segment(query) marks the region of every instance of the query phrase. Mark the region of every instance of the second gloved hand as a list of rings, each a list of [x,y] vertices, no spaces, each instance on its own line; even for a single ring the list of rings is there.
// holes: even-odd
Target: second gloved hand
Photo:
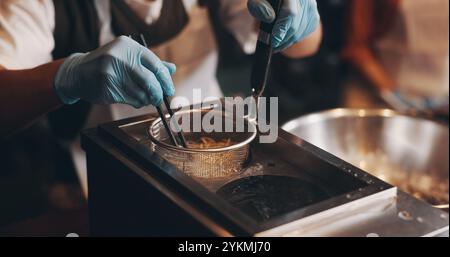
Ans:
[[[302,40],[308,36],[316,30],[320,24],[320,17],[317,6],[316,0],[284,0],[284,1],[272,33],[272,47],[276,49],[276,51],[281,51]],[[270,23],[274,21],[276,15],[274,10],[267,0],[248,0],[248,8],[250,13],[257,19],[262,22]]]
[[[56,93],[64,104],[72,104],[81,99],[96,104],[112,104],[116,103],[127,104],[137,108],[149,105],[159,106],[163,100],[163,95],[170,96],[174,95],[174,87],[171,75],[175,72],[176,68],[174,64],[163,62],[153,53],[133,40],[127,37],[121,36],[110,43],[96,50],[86,54],[75,54],[67,58],[59,69],[55,79],[54,85]]]

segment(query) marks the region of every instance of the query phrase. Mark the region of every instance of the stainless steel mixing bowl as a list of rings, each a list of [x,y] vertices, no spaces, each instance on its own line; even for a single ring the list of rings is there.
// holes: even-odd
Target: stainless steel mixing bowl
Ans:
[[[336,109],[304,116],[286,123],[282,128],[354,165],[407,192],[440,208],[448,210],[449,160],[449,127],[444,125],[427,120],[404,115],[390,110]]]

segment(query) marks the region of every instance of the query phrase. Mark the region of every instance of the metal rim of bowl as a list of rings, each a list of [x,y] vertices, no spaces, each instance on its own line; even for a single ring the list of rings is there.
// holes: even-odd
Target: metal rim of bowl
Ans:
[[[245,140],[227,147],[222,148],[204,149],[197,149],[185,148],[177,147],[167,143],[165,143],[159,140],[153,135],[152,130],[158,123],[161,123],[161,119],[160,117],[154,120],[147,131],[151,141],[156,145],[169,149],[180,152],[191,153],[208,153],[223,152],[235,150],[246,146],[252,142],[256,138],[257,130],[255,124],[251,122],[245,117],[244,118],[246,124],[252,127],[252,131],[250,136]],[[220,112],[215,110],[205,109],[194,109],[192,110],[186,110],[175,113],[175,115],[179,115],[196,112]],[[219,113],[223,114],[227,115],[223,111]]]
[[[419,120],[423,122],[427,122],[432,123],[443,128],[447,128],[449,127],[440,123],[430,120],[408,113],[404,113],[397,111],[389,109],[367,109],[345,108],[338,108],[305,115],[287,122],[280,127],[284,130],[288,131],[295,127],[297,127],[299,122],[303,124],[309,124],[327,120],[339,118],[344,117],[382,117],[387,118],[398,117],[402,117]]]
[[[432,123],[437,126],[448,129],[448,127],[440,123],[429,120],[416,116],[410,114],[404,113],[389,109],[366,109],[344,108],[338,108],[315,113],[306,115],[292,120],[284,124],[282,127],[283,130],[289,131],[293,128],[298,126],[299,123],[305,124],[309,124],[327,120],[339,118],[344,117],[382,117],[387,118],[398,117],[402,117],[419,120],[423,122],[427,122]],[[434,207],[439,209],[448,210],[450,204],[442,204],[438,205],[433,205]]]

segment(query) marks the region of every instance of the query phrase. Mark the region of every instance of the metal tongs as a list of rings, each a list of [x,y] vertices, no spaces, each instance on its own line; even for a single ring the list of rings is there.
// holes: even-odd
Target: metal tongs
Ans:
[[[178,123],[175,122],[174,125],[176,128],[178,137],[177,141],[176,137],[171,129],[164,113],[161,106],[156,106],[157,111],[160,117],[162,122],[171,142],[174,146],[186,148],[188,148],[186,141],[186,140],[182,131],[181,128],[178,127]],[[174,115],[174,113],[170,106],[170,101],[168,96],[164,95],[163,98],[163,102],[169,115],[169,121]],[[142,45],[147,48],[148,48],[145,38],[142,33],[141,35],[140,33],[140,39],[141,37]]]

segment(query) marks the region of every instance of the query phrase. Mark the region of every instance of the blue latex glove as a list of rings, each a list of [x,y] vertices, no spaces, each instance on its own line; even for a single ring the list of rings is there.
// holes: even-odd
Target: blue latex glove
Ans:
[[[281,51],[302,40],[308,36],[316,30],[320,24],[320,17],[317,6],[316,0],[284,0],[283,5],[281,9],[272,33],[272,47],[277,51]],[[270,23],[274,21],[276,15],[274,10],[266,0],[248,0],[248,8],[250,13],[257,19],[262,22]]]
[[[171,75],[175,72],[176,68],[174,64],[163,62],[153,53],[133,40],[125,36],[121,36],[110,43],[94,51],[84,54],[76,54],[72,55],[66,59],[59,69],[55,79],[54,86],[57,96],[66,104],[72,104],[82,99],[89,102],[97,104],[112,104],[116,103],[127,104],[137,108],[149,105],[153,105],[158,106],[162,103],[163,95],[170,96],[174,95],[174,87]]]

